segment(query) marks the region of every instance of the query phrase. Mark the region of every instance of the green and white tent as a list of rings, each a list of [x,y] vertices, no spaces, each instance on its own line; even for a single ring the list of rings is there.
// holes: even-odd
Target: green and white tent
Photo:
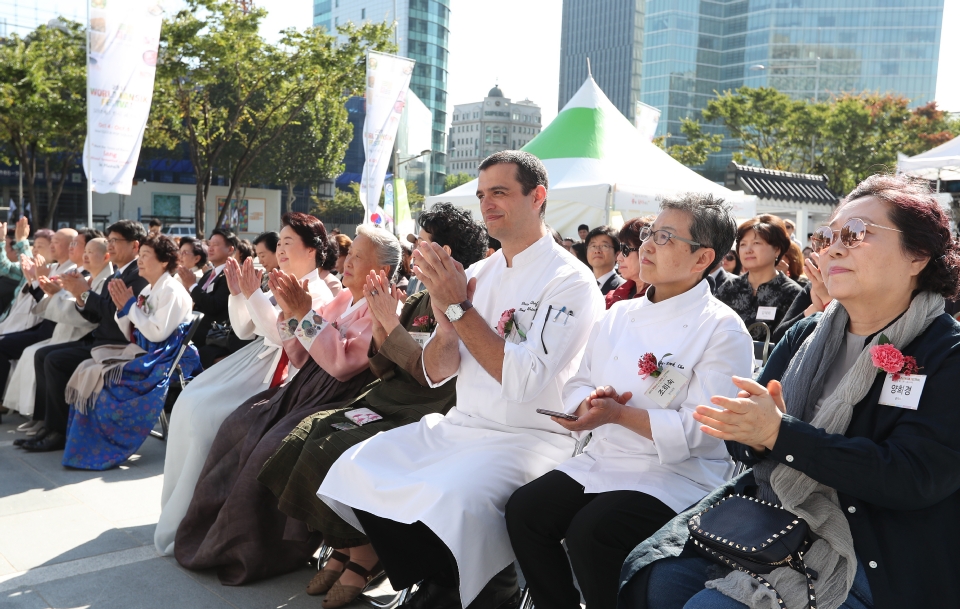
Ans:
[[[747,218],[755,215],[755,199],[712,182],[681,164],[642,136],[632,123],[617,110],[592,78],[588,77],[585,83],[549,125],[522,149],[543,160],[549,175],[547,222],[564,236],[575,236],[577,227],[581,222],[593,227],[603,224],[621,225],[624,220],[638,216],[657,213],[660,199],[683,192],[710,192],[732,203],[737,218]],[[427,198],[427,207],[439,202],[449,202],[471,209],[475,218],[482,219],[476,194],[477,179],[442,194]]]

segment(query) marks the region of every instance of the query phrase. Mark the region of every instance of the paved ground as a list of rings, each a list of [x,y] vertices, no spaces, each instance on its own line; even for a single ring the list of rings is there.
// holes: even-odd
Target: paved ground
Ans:
[[[159,513],[165,443],[149,437],[138,453],[119,468],[104,472],[72,471],[61,466],[62,452],[31,454],[12,446],[13,439],[23,437],[14,428],[25,420],[16,415],[6,415],[0,425],[0,608],[34,609],[61,608],[128,609],[173,608],[260,608],[279,609],[320,608],[320,598],[307,596],[304,589],[312,574],[310,566],[288,575],[242,587],[223,587],[212,572],[191,572],[180,567],[172,558],[158,556],[153,545],[153,533]],[[384,596],[392,591],[386,583],[376,591]]]

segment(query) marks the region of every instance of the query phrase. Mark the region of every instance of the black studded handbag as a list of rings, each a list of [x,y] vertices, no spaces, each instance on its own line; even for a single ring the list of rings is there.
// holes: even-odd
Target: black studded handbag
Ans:
[[[819,575],[803,563],[803,556],[810,544],[810,533],[808,525],[804,520],[779,506],[750,497],[732,494],[693,516],[688,522],[688,527],[695,549],[704,556],[720,564],[746,573],[774,592],[780,607],[787,609],[779,594],[768,581],[761,576],[781,567],[790,567],[807,577],[809,609],[817,609],[814,581]]]

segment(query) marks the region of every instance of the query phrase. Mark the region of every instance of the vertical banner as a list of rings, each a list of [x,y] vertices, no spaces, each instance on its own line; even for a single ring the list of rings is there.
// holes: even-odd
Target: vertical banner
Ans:
[[[367,55],[366,114],[363,130],[365,159],[359,195],[366,212],[365,222],[384,226],[392,220],[378,204],[385,179],[386,171],[392,156],[398,128],[415,62],[406,58],[370,51]]]
[[[655,135],[661,113],[659,109],[639,101],[636,101],[635,126],[644,138],[648,141],[652,141]]]
[[[394,178],[395,188],[395,216],[396,234],[403,237],[414,232],[415,224],[411,215],[405,181],[400,178]]]
[[[83,166],[94,192],[131,195],[132,183],[152,99],[163,10],[160,0],[89,0],[87,76],[87,136],[84,148]]]

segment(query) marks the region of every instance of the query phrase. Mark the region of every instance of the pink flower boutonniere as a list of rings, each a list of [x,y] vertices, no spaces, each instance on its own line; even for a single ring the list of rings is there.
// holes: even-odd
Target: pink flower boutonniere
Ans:
[[[526,338],[525,334],[519,326],[515,317],[515,309],[509,309],[503,312],[497,326],[497,333],[501,338],[505,338],[511,334],[515,330],[522,339]]]
[[[904,356],[900,350],[896,348],[886,336],[881,333],[877,345],[869,349],[873,365],[882,371],[893,375],[893,380],[898,381],[901,375],[914,375],[920,370],[914,357],[910,356]]]
[[[422,332],[432,333],[436,327],[435,320],[429,315],[423,315],[413,319],[413,327]]]
[[[662,374],[663,370],[662,357],[660,362],[653,353],[648,352],[639,360],[638,364],[639,370],[638,374],[639,374],[643,380],[650,376],[657,378]],[[671,355],[671,353],[668,353],[663,356],[665,358]]]
[[[146,303],[146,298],[144,295],[140,295],[137,297],[136,306],[139,308],[143,309]]]

